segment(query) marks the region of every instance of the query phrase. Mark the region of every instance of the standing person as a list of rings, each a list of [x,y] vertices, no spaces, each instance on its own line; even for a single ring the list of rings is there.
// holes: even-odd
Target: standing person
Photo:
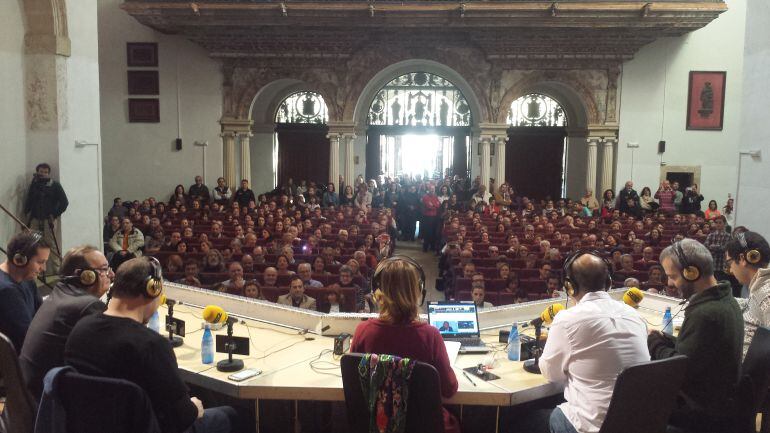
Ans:
[[[632,208],[639,208],[639,197],[637,192],[633,188],[633,181],[628,180],[625,184],[624,188],[618,194],[617,203],[617,207],[621,213],[629,213]],[[633,200],[634,204],[630,206],[629,200]]]
[[[659,210],[664,213],[672,214],[676,211],[674,204],[675,193],[672,188],[668,180],[663,180],[660,184],[658,191],[655,193],[654,197],[658,199],[659,205]]]
[[[718,218],[722,216],[718,208],[717,202],[714,200],[710,200],[708,204],[708,208],[705,212],[704,216],[706,220],[713,220]]]
[[[714,274],[714,260],[706,247],[693,239],[685,239],[664,249],[659,256],[670,286],[675,286],[689,302],[684,309],[685,318],[677,338],[654,330],[648,335],[648,346],[653,360],[664,359],[685,354],[688,358],[688,371],[681,391],[683,398],[679,400],[669,422],[672,426],[688,431],[733,431],[724,411],[730,404],[740,373],[744,326],[740,308],[732,295],[729,282],[718,282]]]
[[[252,201],[256,202],[256,198],[253,192],[249,187],[249,182],[246,178],[241,181],[241,187],[235,192],[234,199],[241,207],[248,207],[250,202]]]
[[[358,191],[355,197],[354,204],[356,208],[366,211],[368,206],[369,208],[372,204],[372,195],[369,191],[366,183],[360,183],[358,189]]]
[[[415,235],[417,216],[419,213],[420,200],[416,191],[416,186],[413,184],[408,187],[406,192],[402,194],[400,202],[398,204],[398,214],[402,219],[402,223],[398,225],[402,226],[402,240],[407,241],[415,241]]]
[[[565,384],[564,395],[566,402],[556,407],[550,414],[548,424],[552,433],[594,433],[600,430],[607,412],[618,374],[628,366],[650,360],[646,343],[647,329],[645,322],[633,308],[612,299],[606,291],[612,284],[607,263],[594,253],[581,251],[568,258],[564,265],[565,281],[564,285],[568,295],[576,301],[576,305],[556,315],[549,330],[549,336],[539,363],[544,379]],[[548,427],[540,425],[535,429],[548,432]]]
[[[57,254],[53,254],[49,259],[46,271],[46,275],[56,275],[59,269],[61,252],[55,234],[57,220],[67,209],[69,202],[61,184],[51,178],[51,167],[46,163],[40,163],[36,167],[26,198],[24,212],[28,217],[28,228],[41,233],[47,245],[55,247]]]
[[[598,211],[600,207],[598,200],[594,196],[592,188],[587,188],[583,197],[579,200],[582,205],[590,209],[592,213]]]
[[[219,177],[217,180],[217,185],[213,191],[213,196],[214,202],[220,205],[227,205],[232,197],[232,190],[226,185],[226,181],[224,177]]]
[[[198,175],[194,177],[194,184],[190,186],[188,190],[188,194],[190,202],[197,200],[203,205],[208,203],[210,199],[210,195],[208,187],[204,184],[202,176]]]
[[[438,371],[441,393],[444,398],[449,398],[457,392],[458,383],[447,354],[444,342],[437,328],[419,320],[419,310],[425,298],[424,283],[419,275],[421,271],[417,263],[408,258],[395,257],[382,261],[373,274],[373,290],[382,294],[377,296],[379,307],[379,318],[362,322],[357,326],[350,348],[351,352],[364,353],[390,354],[430,364]],[[446,433],[460,433],[459,421],[444,409],[444,424]]]
[[[703,195],[700,194],[697,184],[694,184],[690,187],[686,188],[684,196],[682,200],[680,209],[681,213],[686,214],[694,214],[699,216],[702,215],[701,207],[701,203],[704,199]]]
[[[61,278],[54,287],[52,293],[43,303],[30,325],[19,359],[20,365],[28,388],[33,396],[39,401],[43,388],[43,378],[50,369],[64,364],[64,348],[66,340],[76,323],[82,318],[105,311],[106,305],[98,299],[107,292],[114,276],[106,258],[102,252],[91,245],[71,248],[63,258],[61,270]]]
[[[435,194],[435,185],[429,184],[425,195],[421,198],[422,210],[422,224],[420,229],[423,239],[423,252],[427,252],[428,250],[439,251],[439,235],[438,212],[441,204],[438,198]]]
[[[770,246],[765,238],[757,233],[749,231],[740,233],[727,243],[725,251],[725,262],[730,272],[740,283],[748,288],[748,299],[740,298],[736,299],[742,311],[744,323],[744,332],[743,355],[744,359],[758,327],[770,327],[770,269],[768,265],[770,261]]]
[[[154,259],[134,258],[123,264],[117,271],[114,284],[110,290],[111,299],[105,312],[91,315],[80,320],[72,330],[65,344],[64,357],[65,364],[74,367],[79,373],[97,376],[123,379],[133,382],[146,392],[162,431],[166,433],[186,432],[191,433],[230,432],[236,411],[229,407],[204,409],[201,401],[189,395],[189,390],[179,375],[175,355],[166,338],[146,327],[150,319],[159,308],[162,291],[162,280],[160,266]]]
[[[327,186],[327,190],[324,192],[322,200],[322,206],[327,207],[334,206],[335,208],[339,206],[339,197],[335,190],[335,186],[333,182],[329,182]]]
[[[21,350],[28,328],[42,301],[34,281],[46,268],[46,263],[50,254],[50,248],[40,232],[23,232],[12,237],[6,248],[8,259],[0,265],[0,331],[10,339],[17,351]]]
[[[682,200],[684,196],[683,192],[681,190],[680,192],[680,187],[679,182],[675,181],[671,183],[672,192],[673,190],[674,194],[674,204],[675,208],[677,211],[681,211]]]
[[[730,234],[726,230],[726,220],[723,215],[715,219],[711,231],[704,242],[705,247],[711,252],[714,264],[714,274],[717,280],[728,280],[729,276],[725,271],[725,253],[726,247],[731,238]]]

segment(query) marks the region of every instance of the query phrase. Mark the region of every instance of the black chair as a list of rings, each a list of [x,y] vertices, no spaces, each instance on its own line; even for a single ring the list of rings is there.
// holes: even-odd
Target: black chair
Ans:
[[[0,431],[10,433],[32,433],[34,429],[37,406],[33,397],[28,390],[20,369],[17,353],[12,343],[6,335],[0,333],[0,375],[3,379],[7,394],[2,420],[0,420]]]
[[[668,420],[675,406],[676,399],[684,380],[687,360],[687,356],[676,356],[671,358],[634,365],[626,368],[619,375],[616,382],[606,416],[599,433],[662,433],[666,431]]]
[[[68,433],[160,433],[160,429],[149,399],[144,391],[134,383],[120,379],[90,376],[70,371],[61,373],[58,386],[59,398],[65,409]]]
[[[444,433],[442,401],[438,372],[433,366],[417,361],[411,376],[407,406],[406,423],[405,433]],[[370,416],[366,398],[363,394],[358,369],[363,354],[351,353],[342,357],[341,366],[344,392],[349,424],[352,433],[368,433]]]
[[[758,327],[751,342],[742,366],[742,376],[750,381],[750,386],[747,397],[743,404],[748,411],[745,415],[751,423],[753,432],[756,413],[762,412],[762,433],[770,433],[770,400],[767,395],[770,387],[770,328]]]

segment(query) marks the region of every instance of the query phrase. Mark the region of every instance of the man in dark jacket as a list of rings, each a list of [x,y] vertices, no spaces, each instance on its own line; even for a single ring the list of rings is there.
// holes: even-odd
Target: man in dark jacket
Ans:
[[[61,270],[61,279],[54,288],[51,294],[43,303],[31,323],[21,350],[19,361],[28,388],[34,397],[39,400],[42,393],[44,375],[52,368],[63,365],[64,346],[71,330],[81,318],[104,311],[106,306],[99,298],[107,292],[114,276],[106,258],[102,252],[91,246],[81,246],[69,250],[63,259]]]
[[[628,200],[633,200],[637,209],[639,206],[639,197],[637,192],[633,188],[633,181],[627,181],[624,188],[618,193],[617,204],[618,208],[621,213],[629,213],[629,209]]]
[[[256,202],[256,198],[253,192],[249,187],[249,183],[247,179],[243,179],[241,182],[241,187],[235,192],[234,199],[242,207],[247,207],[252,200]]]
[[[203,177],[199,175],[194,177],[195,183],[189,187],[188,194],[191,200],[198,200],[202,206],[208,203],[210,198],[209,189],[203,182]]]
[[[60,253],[58,244],[55,237],[55,227],[56,221],[67,209],[69,202],[61,184],[50,177],[51,167],[46,163],[42,163],[37,165],[26,199],[24,212],[29,218],[28,227],[43,234],[43,238],[47,244],[56,248],[56,254],[51,254],[46,271],[46,275],[55,275],[58,271],[60,264]]]
[[[668,423],[687,431],[701,431],[706,428],[729,432],[731,420],[727,419],[725,409],[729,407],[740,372],[744,326],[740,309],[732,294],[729,282],[717,282],[714,276],[714,265],[709,249],[693,239],[685,239],[666,248],[661,254],[660,258],[670,284],[675,285],[690,302],[685,309],[685,318],[677,338],[653,330],[648,337],[649,351],[653,360],[682,355],[688,356],[688,368],[679,403]]]

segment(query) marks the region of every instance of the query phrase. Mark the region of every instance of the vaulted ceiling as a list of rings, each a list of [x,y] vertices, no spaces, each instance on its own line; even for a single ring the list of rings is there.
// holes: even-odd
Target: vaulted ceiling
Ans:
[[[471,46],[481,51],[489,62],[505,66],[570,68],[587,67],[596,62],[620,62],[630,59],[639,48],[661,37],[679,36],[705,26],[728,8],[723,1],[575,1],[549,2],[512,1],[413,1],[405,2],[359,1],[198,1],[127,0],[121,7],[142,23],[163,33],[181,35],[206,48],[212,57],[237,59],[262,65],[337,62],[350,58],[360,49],[376,47],[380,49],[396,48],[429,51],[440,46]]]

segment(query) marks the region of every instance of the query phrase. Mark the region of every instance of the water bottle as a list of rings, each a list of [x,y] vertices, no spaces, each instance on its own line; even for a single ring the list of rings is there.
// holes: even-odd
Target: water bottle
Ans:
[[[663,327],[662,332],[666,334],[673,335],[673,322],[671,312],[671,308],[667,307],[663,316]]]
[[[517,325],[513,324],[509,335],[508,342],[508,359],[512,361],[520,361],[521,355],[521,340]]]
[[[209,364],[213,363],[214,359],[214,355],[213,338],[209,324],[206,323],[202,339],[201,350],[201,356],[203,364]]]
[[[156,309],[156,311],[151,317],[149,321],[147,326],[152,330],[155,332],[159,333],[160,325],[159,314]]]

